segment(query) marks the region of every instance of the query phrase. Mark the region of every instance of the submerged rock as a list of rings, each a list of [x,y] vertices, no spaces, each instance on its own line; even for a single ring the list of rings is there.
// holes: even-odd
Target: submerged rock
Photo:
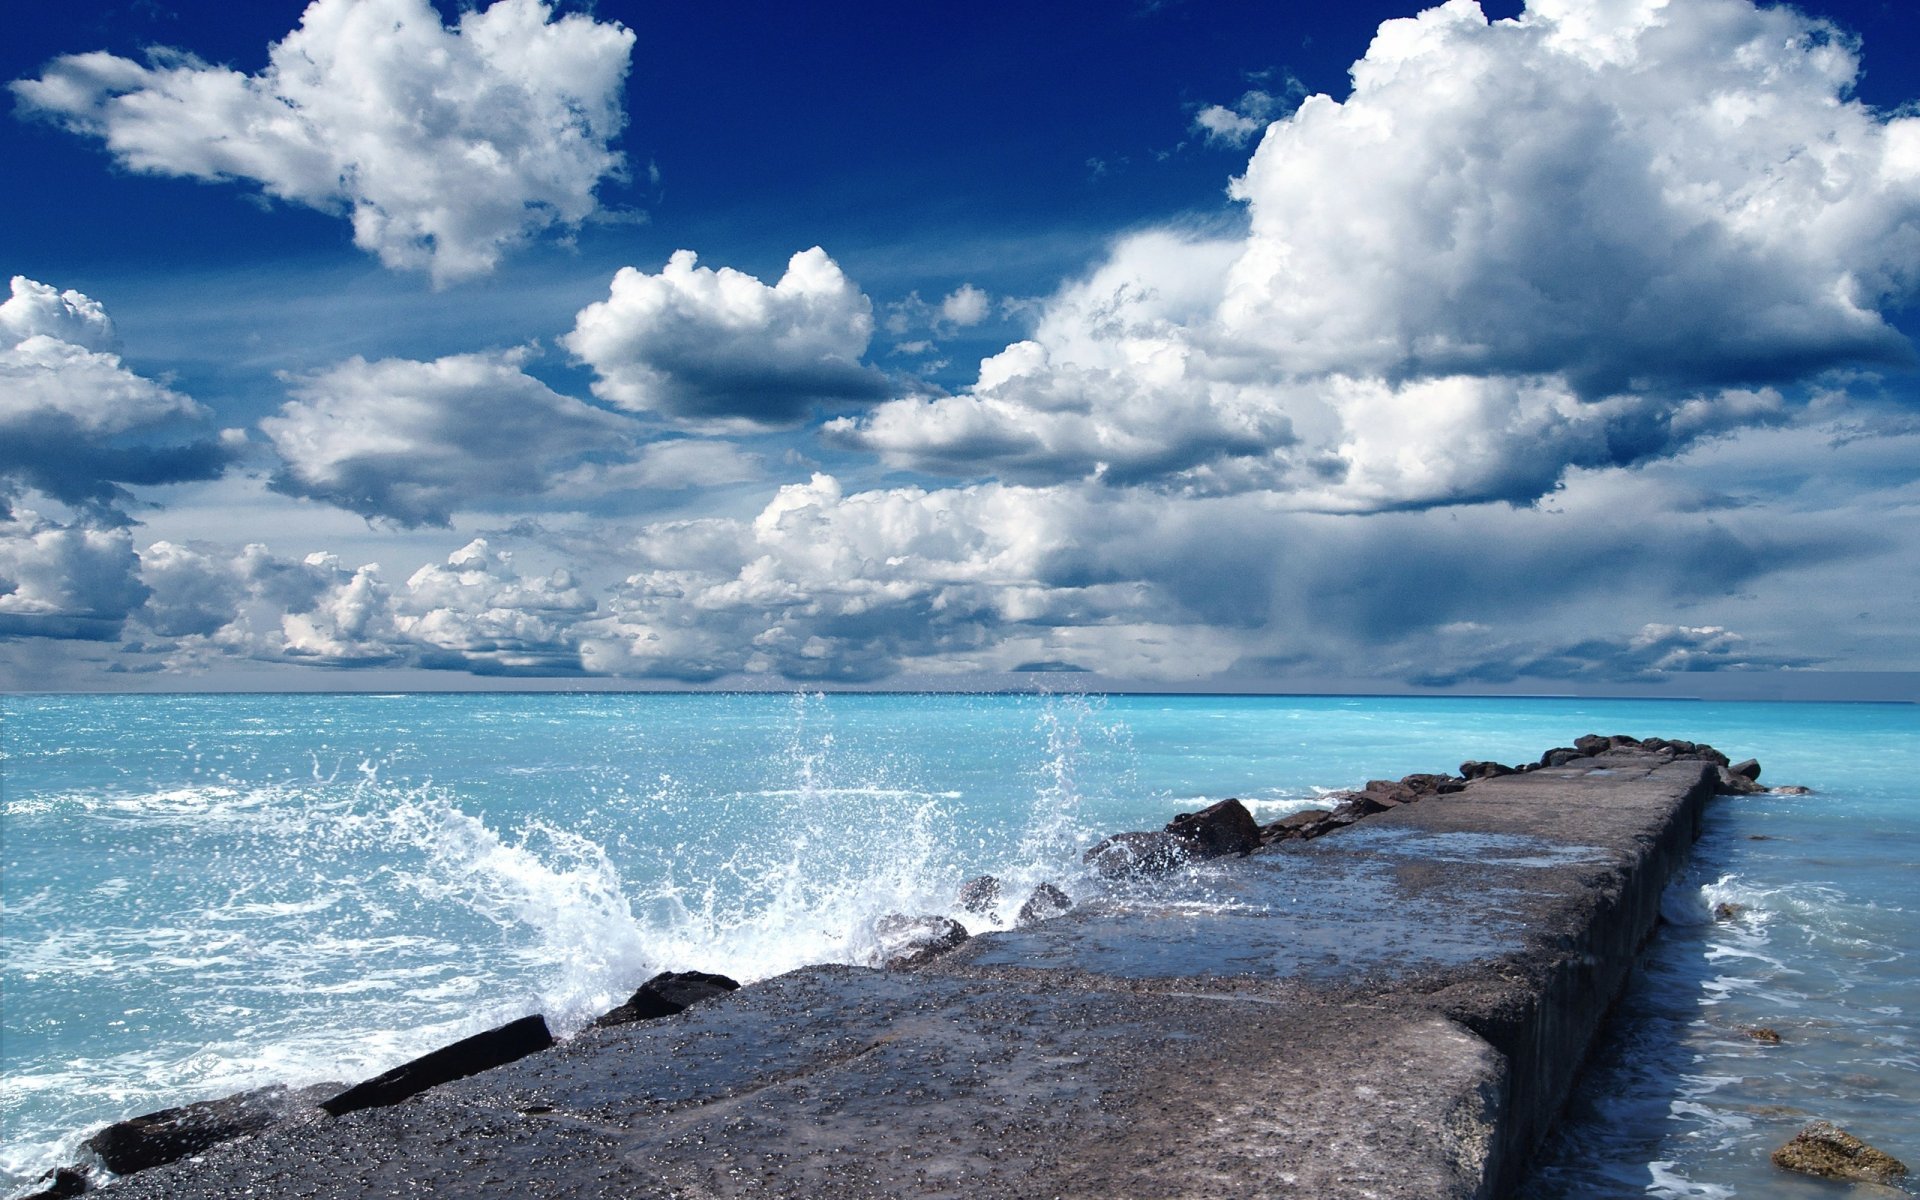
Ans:
[[[1746,912],[1746,906],[1737,903],[1727,902],[1721,902],[1714,907],[1713,916],[1716,921],[1731,921],[1739,918]]]
[[[1803,796],[1813,794],[1813,788],[1797,785],[1782,785],[1765,789],[1772,794],[1779,795]]]
[[[1109,836],[1084,853],[1082,860],[1104,878],[1117,879],[1163,874],[1179,868],[1193,857],[1192,847],[1184,840],[1166,832],[1128,832]]]
[[[661,1018],[675,1014],[694,1004],[738,989],[740,983],[726,976],[693,971],[661,973],[648,980],[624,1002],[595,1020],[594,1027],[605,1027]]]
[[[1765,1045],[1777,1045],[1782,1043],[1782,1037],[1777,1031],[1769,1027],[1751,1027],[1744,1031],[1750,1039]]]
[[[114,1174],[125,1175],[189,1157],[222,1142],[265,1129],[313,1108],[339,1085],[326,1085],[295,1091],[280,1084],[220,1098],[149,1113],[107,1126],[82,1143]],[[72,1187],[74,1182],[56,1177],[54,1186]]]
[[[1260,826],[1240,800],[1231,798],[1209,806],[1195,813],[1178,815],[1163,830],[1187,843],[1195,857],[1204,858],[1249,854],[1260,845]]]
[[[889,914],[876,922],[874,929],[880,963],[891,970],[920,965],[960,945],[970,936],[965,927],[950,918],[933,915],[909,916],[902,914]]]
[[[430,1088],[509,1063],[555,1044],[543,1016],[535,1014],[448,1045],[357,1085],[321,1103],[320,1107],[336,1117],[358,1110],[395,1104]]]
[[[990,914],[999,902],[1002,890],[1001,882],[993,875],[982,875],[962,883],[957,896],[958,904],[964,911],[983,916]]]
[[[1020,926],[1031,925],[1065,913],[1073,908],[1073,902],[1066,894],[1053,884],[1044,882],[1036,887],[1019,909],[1017,921]]]
[[[1781,1168],[1824,1178],[1886,1184],[1906,1175],[1909,1171],[1905,1164],[1827,1121],[1815,1121],[1772,1153],[1771,1160]]]

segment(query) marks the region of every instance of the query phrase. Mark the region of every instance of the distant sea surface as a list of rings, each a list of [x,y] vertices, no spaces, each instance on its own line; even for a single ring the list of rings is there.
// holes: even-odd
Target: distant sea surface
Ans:
[[[1664,926],[1529,1193],[1532,1197],[1825,1195],[1824,1185],[1782,1177],[1765,1156],[1809,1118],[1831,1118],[1920,1168],[1920,707],[1565,700],[989,695],[431,695],[56,696],[0,698],[3,876],[0,1194],[18,1194],[104,1122],[273,1082],[356,1081],[448,1041],[535,1010],[571,1032],[660,969],[716,970],[749,981],[809,963],[865,960],[873,919],[889,911],[951,911],[957,884],[982,871],[1001,876],[1014,902],[1042,878],[1077,892],[1079,849],[1110,830],[1157,827],[1183,808],[1238,795],[1266,822],[1366,779],[1454,769],[1463,758],[1523,761],[1588,731],[1692,739],[1763,763],[1763,782],[1812,786],[1814,795],[1717,799],[1687,873],[1667,893]],[[1777,1046],[1747,1036],[1757,1026],[1778,1031]]]

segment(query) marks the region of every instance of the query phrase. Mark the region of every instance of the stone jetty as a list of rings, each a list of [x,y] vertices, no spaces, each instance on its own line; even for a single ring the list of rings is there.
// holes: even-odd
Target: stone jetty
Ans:
[[[1709,798],[1758,777],[1703,746],[1600,737],[1555,750],[1524,770],[1472,762],[1459,774],[1368,786],[1316,817],[1259,830],[1219,805],[1162,831],[1098,847],[1077,903],[1006,930],[950,939],[935,954],[897,954],[895,970],[819,965],[736,989],[708,983],[672,1016],[605,1023],[396,1102],[274,1124],[114,1182],[109,1193],[125,1200],[367,1196],[648,1198],[1123,1197],[1471,1198],[1507,1195],[1564,1102],[1577,1070],[1657,919],[1660,892],[1689,850]],[[1124,870],[1126,855],[1152,860],[1152,871]]]

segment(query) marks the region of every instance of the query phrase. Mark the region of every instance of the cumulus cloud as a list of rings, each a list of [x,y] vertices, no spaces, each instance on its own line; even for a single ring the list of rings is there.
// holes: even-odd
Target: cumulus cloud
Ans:
[[[1247,206],[1248,232],[1223,238],[1159,229],[1122,238],[1102,265],[1048,302],[1031,339],[983,362],[977,384],[955,396],[898,399],[828,426],[829,437],[908,469],[1036,483],[1096,479],[1195,494],[1274,492],[1300,508],[1358,512],[1540,497],[1576,468],[1640,463],[1713,435],[1785,418],[1793,391],[1833,368],[1911,363],[1913,350],[1881,315],[1920,283],[1920,117],[1880,114],[1848,98],[1858,58],[1843,37],[1787,8],[1758,9],[1746,0],[1601,5],[1594,0],[1536,0],[1520,18],[1489,23],[1471,0],[1456,0],[1381,27],[1344,102],[1317,95],[1269,126],[1232,194]]]
[[[1305,95],[1305,88],[1298,80],[1288,77],[1286,90],[1277,95],[1261,88],[1248,89],[1231,105],[1207,105],[1195,113],[1192,128],[1211,145],[1243,147],[1272,122],[1295,106]]]
[[[821,248],[795,253],[782,277],[772,287],[736,269],[700,267],[693,251],[677,251],[657,275],[623,267],[612,280],[609,298],[583,308],[562,344],[597,373],[593,394],[624,409],[652,414],[689,427],[734,431],[796,424],[816,407],[875,401],[888,392],[884,375],[860,363],[874,331],[872,304]]]
[[[124,523],[128,484],[162,484],[217,477],[236,453],[239,434],[181,442],[173,436],[204,425],[206,411],[188,397],[130,370],[113,350],[113,327],[102,305],[82,294],[14,275],[8,300],[0,304],[0,507],[27,488],[86,512],[94,523]]]
[[[11,85],[22,110],[100,139],[120,163],[134,171],[256,183],[269,197],[351,217],[355,243],[393,268],[426,269],[438,285],[488,273],[506,252],[549,227],[575,227],[595,212],[597,183],[622,169],[622,156],[608,146],[625,124],[622,99],[633,33],[579,13],[556,17],[544,0],[506,0],[465,13],[448,29],[428,0],[313,0],[296,30],[270,48],[267,68],[252,76],[175,51],[154,51],[145,65],[101,51],[64,56],[49,64],[40,77]]]
[[[0,517],[0,638],[35,637],[105,641],[117,639],[129,613],[146,601],[148,592],[139,579],[130,535],[124,528],[104,529],[56,523],[24,509]]]
[[[385,518],[407,525],[447,525],[456,509],[495,509],[538,499],[561,488],[578,493],[613,464],[625,464],[638,453],[635,422],[554,392],[522,370],[525,351],[454,355],[431,361],[350,359],[328,369],[291,379],[292,400],[260,424],[284,464],[271,481],[276,491],[328,502],[370,518]]]
[[[337,556],[319,551],[300,560],[283,559],[257,543],[235,553],[159,541],[138,556],[145,603],[133,614],[138,626],[167,642],[152,644],[169,653],[175,666],[199,665],[220,656],[341,668],[396,666],[459,670],[485,675],[580,673],[575,627],[597,607],[565,569],[528,576],[515,567],[513,555],[476,538],[438,563],[421,567],[396,590],[385,581],[377,563],[348,568]]]
[[[940,308],[941,318],[950,325],[961,328],[977,325],[986,318],[989,312],[989,296],[985,291],[966,282],[943,299]]]

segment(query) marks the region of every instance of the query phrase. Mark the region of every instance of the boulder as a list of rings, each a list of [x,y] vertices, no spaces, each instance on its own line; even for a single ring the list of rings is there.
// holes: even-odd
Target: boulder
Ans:
[[[1797,785],[1782,785],[1764,789],[1772,794],[1781,795],[1803,796],[1813,794],[1813,788]]]
[[[982,875],[962,883],[957,896],[958,904],[964,911],[983,916],[991,914],[999,902],[1002,889],[1000,882],[993,875]]]
[[[1571,747],[1557,747],[1544,752],[1538,762],[1539,767],[1559,767],[1585,756],[1581,751]]]
[[[1574,739],[1574,748],[1583,755],[1591,757],[1604,753],[1613,748],[1613,742],[1609,737],[1595,734],[1588,734]]]
[[[339,1085],[322,1085],[297,1091],[277,1085],[141,1115],[107,1126],[82,1143],[114,1174],[124,1175],[179,1160],[226,1141],[267,1128],[313,1108]],[[71,1180],[63,1185],[56,1176],[54,1186],[72,1186]]]
[[[1193,857],[1192,847],[1183,839],[1166,832],[1128,832],[1109,836],[1084,853],[1082,860],[1104,878],[1115,879],[1161,874],[1177,869]]]
[[[1515,773],[1514,768],[1497,762],[1470,760],[1461,764],[1459,770],[1460,777],[1467,780],[1482,778],[1491,778]]]
[[[1031,925],[1063,914],[1073,908],[1073,902],[1067,895],[1053,884],[1044,882],[1036,887],[1019,909],[1017,920],[1020,926]]]
[[[1889,1184],[1908,1173],[1906,1165],[1827,1121],[1817,1121],[1808,1125],[1792,1139],[1774,1151],[1770,1158],[1777,1167],[1819,1177],[1857,1182]]]
[[[736,990],[740,984],[727,976],[694,971],[661,973],[648,980],[624,1002],[595,1020],[594,1027],[603,1027],[655,1019],[675,1014],[696,1003]]]
[[[554,1042],[543,1016],[535,1014],[448,1045],[361,1083],[322,1102],[319,1106],[335,1117],[358,1110],[395,1104],[430,1088],[508,1063],[552,1046]]]
[[[1757,781],[1761,774],[1761,766],[1757,760],[1750,758],[1725,768],[1735,775],[1742,776],[1750,780]]]
[[[20,1200],[66,1200],[71,1197],[82,1195],[90,1190],[92,1181],[83,1169],[68,1166],[48,1171],[36,1181],[39,1189],[20,1198]]]
[[[1191,814],[1179,814],[1163,830],[1186,843],[1195,858],[1211,858],[1229,855],[1245,855],[1260,846],[1260,826],[1240,800],[1229,798]]]
[[[909,916],[902,914],[889,914],[876,922],[874,929],[880,963],[891,970],[920,965],[960,945],[969,935],[965,927],[950,918],[933,915]]]
[[[1398,782],[1413,791],[1417,797],[1438,794],[1448,794],[1462,790],[1465,782],[1452,776],[1428,773],[1416,773],[1404,777]]]
[[[1767,789],[1743,775],[1733,773],[1724,767],[1716,767],[1717,782],[1715,788],[1716,794],[1725,795],[1747,795],[1765,792]]]
[[[1286,816],[1262,828],[1261,833],[1263,845],[1280,841],[1311,836],[1307,831],[1331,815],[1330,809],[1306,809]]]

